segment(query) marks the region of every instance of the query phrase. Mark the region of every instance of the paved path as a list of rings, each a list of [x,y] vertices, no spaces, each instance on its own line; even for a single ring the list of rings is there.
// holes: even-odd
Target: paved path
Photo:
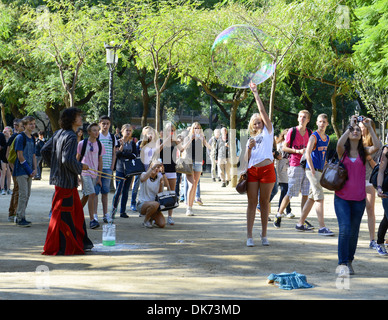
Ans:
[[[206,172],[201,180],[203,206],[194,205],[195,216],[186,218],[184,203],[174,211],[175,225],[160,229],[145,229],[141,227],[142,218],[129,210],[130,219],[119,218],[114,221],[117,226],[117,245],[111,249],[101,246],[102,228],[87,231],[95,246],[94,250],[84,256],[56,257],[41,255],[48,224],[48,217],[53,187],[48,185],[46,170],[43,181],[34,181],[27,217],[33,222],[32,228],[18,228],[6,220],[10,196],[0,196],[0,299],[162,299],[166,300],[211,299],[386,299],[388,271],[388,258],[378,256],[375,251],[368,248],[369,242],[366,214],[363,219],[358,247],[354,264],[356,275],[351,277],[349,282],[338,282],[335,275],[337,260],[337,237],[322,237],[314,233],[299,233],[294,230],[296,219],[283,219],[282,229],[275,229],[270,223],[268,235],[270,247],[262,247],[259,240],[260,220],[256,219],[254,230],[256,247],[246,248],[246,196],[237,194],[233,187],[221,188],[220,183],[213,183]],[[294,271],[305,274],[308,282],[315,288],[287,291],[266,283],[269,274]],[[337,234],[338,230],[333,204],[333,193],[327,192],[325,203],[325,214],[327,226]],[[376,231],[383,214],[381,202],[378,198],[376,205]],[[293,212],[299,217],[299,199],[292,201]],[[316,215],[313,211],[308,219],[313,225],[317,225]],[[272,213],[275,213],[279,193],[272,202]]]

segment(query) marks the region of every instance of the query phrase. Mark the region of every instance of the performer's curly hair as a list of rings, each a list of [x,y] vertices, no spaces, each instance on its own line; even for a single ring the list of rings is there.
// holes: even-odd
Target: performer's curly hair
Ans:
[[[67,130],[71,130],[72,128],[72,126],[75,121],[77,115],[82,114],[82,112],[80,109],[73,107],[71,108],[65,109],[62,113],[60,117],[59,124],[62,129]]]

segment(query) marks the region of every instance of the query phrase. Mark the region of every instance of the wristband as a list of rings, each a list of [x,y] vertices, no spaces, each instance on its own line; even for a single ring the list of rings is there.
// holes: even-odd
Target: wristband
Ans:
[[[33,171],[29,165],[27,161],[25,161],[22,163],[21,164],[24,170],[27,174],[29,176],[31,175]]]

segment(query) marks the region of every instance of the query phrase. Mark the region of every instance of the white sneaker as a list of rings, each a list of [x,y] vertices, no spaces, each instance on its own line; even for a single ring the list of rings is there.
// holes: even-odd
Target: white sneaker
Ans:
[[[174,225],[174,221],[171,216],[168,216],[167,220],[167,224],[170,225]]]
[[[263,247],[264,246],[269,246],[269,242],[267,238],[268,237],[262,237],[261,232],[260,235]]]
[[[189,206],[186,211],[186,216],[194,216],[194,213],[193,213],[191,208]]]
[[[286,217],[290,219],[294,218],[296,216],[291,212],[287,214],[286,213]]]
[[[143,222],[142,225],[143,227],[148,228],[153,228],[153,227],[150,221],[146,221],[148,222]]]
[[[1,192],[2,195],[6,195],[6,193],[5,189],[2,189]]]
[[[253,238],[248,238],[247,241],[246,245],[248,246],[246,247],[254,247],[254,245]]]

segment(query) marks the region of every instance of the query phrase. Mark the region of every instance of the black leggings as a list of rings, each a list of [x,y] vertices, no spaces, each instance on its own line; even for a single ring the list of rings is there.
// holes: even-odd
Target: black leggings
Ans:
[[[385,237],[388,227],[388,220],[386,215],[384,213],[384,216],[381,222],[380,223],[378,230],[377,244],[384,244]]]

